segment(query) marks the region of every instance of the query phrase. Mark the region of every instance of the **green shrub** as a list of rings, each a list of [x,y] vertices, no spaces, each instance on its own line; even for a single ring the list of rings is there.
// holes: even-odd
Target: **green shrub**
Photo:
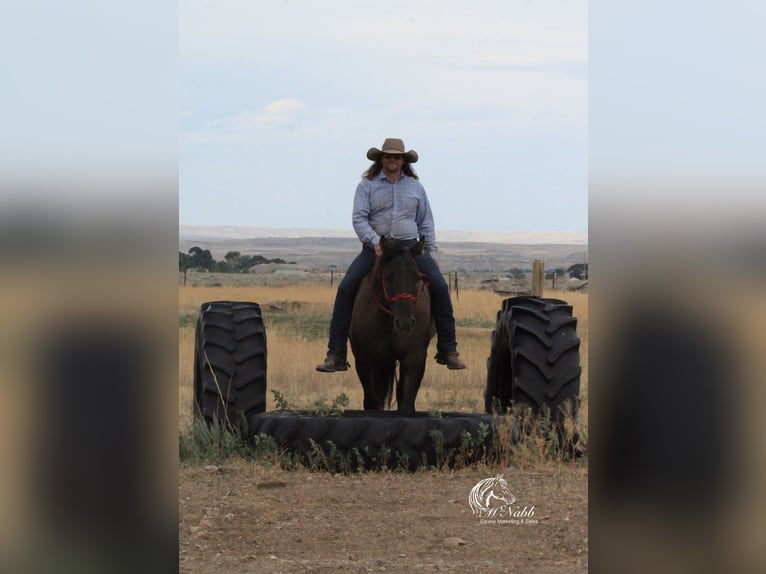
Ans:
[[[179,461],[183,463],[221,463],[233,457],[252,457],[251,448],[247,440],[247,425],[243,414],[234,426],[228,425],[217,420],[209,422],[200,417],[194,419],[191,429],[186,433],[179,433]]]

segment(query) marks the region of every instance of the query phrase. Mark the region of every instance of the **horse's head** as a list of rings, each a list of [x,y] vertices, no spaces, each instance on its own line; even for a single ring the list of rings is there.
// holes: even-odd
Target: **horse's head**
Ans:
[[[384,309],[393,316],[393,326],[395,334],[407,336],[413,332],[415,325],[415,304],[424,287],[423,283],[415,258],[423,253],[424,239],[420,238],[417,244],[410,248],[405,247],[397,240],[381,238],[382,255],[379,262],[380,272],[381,301]]]
[[[502,501],[507,505],[510,505],[514,503],[516,499],[510,490],[506,480],[502,479],[502,475],[498,475],[492,491],[494,497]]]
[[[500,474],[495,477],[485,479],[478,482],[471,491],[469,498],[469,503],[473,513],[483,517],[493,517],[501,512],[510,511],[510,507],[517,500],[511,492],[506,481]]]

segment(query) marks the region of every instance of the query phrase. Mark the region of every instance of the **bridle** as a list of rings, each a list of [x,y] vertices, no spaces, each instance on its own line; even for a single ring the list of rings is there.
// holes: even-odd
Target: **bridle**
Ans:
[[[413,304],[416,304],[426,285],[425,275],[420,272],[418,282],[419,286],[415,295],[405,292],[397,293],[392,296],[387,292],[386,283],[385,268],[381,269],[380,279],[383,296],[389,305],[401,300],[407,300],[412,301]],[[376,295],[376,302],[381,309],[387,314],[393,316],[394,314],[392,310],[384,305]]]

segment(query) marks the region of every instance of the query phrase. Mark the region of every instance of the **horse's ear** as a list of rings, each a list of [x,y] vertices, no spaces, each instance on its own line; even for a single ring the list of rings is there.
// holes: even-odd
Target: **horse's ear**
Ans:
[[[425,240],[424,236],[420,236],[418,241],[416,245],[411,249],[411,252],[413,256],[421,256],[424,250]]]

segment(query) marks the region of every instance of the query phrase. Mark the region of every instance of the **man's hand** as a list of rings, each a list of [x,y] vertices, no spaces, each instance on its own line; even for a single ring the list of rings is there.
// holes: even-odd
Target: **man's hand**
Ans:
[[[374,247],[374,251],[377,257],[382,255],[382,248],[379,241]]]
[[[438,260],[437,258],[432,256],[432,259],[438,270],[439,268],[440,270],[440,265]]]

